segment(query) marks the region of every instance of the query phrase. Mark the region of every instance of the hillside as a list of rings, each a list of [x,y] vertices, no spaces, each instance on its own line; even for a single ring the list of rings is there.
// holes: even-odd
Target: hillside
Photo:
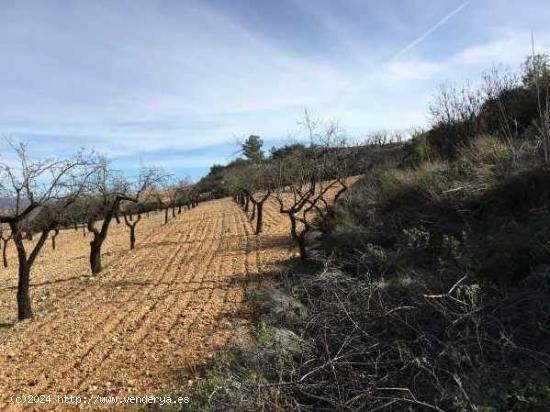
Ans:
[[[279,276],[251,297],[260,316],[254,326],[256,341],[228,349],[211,364],[198,393],[204,409],[275,410],[368,410],[507,411],[546,411],[550,409],[550,119],[549,115],[550,73],[547,56],[530,56],[523,68],[524,72],[515,80],[487,76],[479,89],[470,87],[445,89],[431,108],[433,123],[429,129],[415,133],[410,141],[399,144],[368,144],[359,149],[327,150],[340,166],[351,153],[360,154],[346,171],[359,167],[362,177],[346,191],[331,210],[316,218],[305,239],[309,249],[307,262],[289,262],[279,267]],[[310,155],[306,149],[286,163],[272,156],[267,161],[279,175],[289,169],[300,173],[286,194],[316,200],[311,191],[301,189],[320,172],[303,173]],[[241,163],[213,171],[224,180],[231,176],[231,170],[240,167],[234,188],[257,187],[251,178],[260,168]],[[343,171],[319,156],[314,164],[328,165],[328,173]],[[275,199],[285,195],[284,191],[274,189]]]

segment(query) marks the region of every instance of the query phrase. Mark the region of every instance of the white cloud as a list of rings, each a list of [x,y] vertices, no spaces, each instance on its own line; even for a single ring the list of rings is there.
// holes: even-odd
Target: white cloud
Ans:
[[[425,124],[425,106],[438,83],[464,75],[476,75],[493,61],[516,65],[530,50],[530,35],[524,28],[502,29],[475,26],[493,37],[480,42],[468,32],[458,31],[463,51],[446,50],[431,54],[430,45],[447,47],[450,38],[439,38],[433,33],[445,23],[449,29],[461,19],[450,19],[460,12],[473,13],[482,3],[474,2],[466,9],[464,3],[430,28],[421,27],[412,31],[423,34],[396,54],[384,44],[374,44],[375,36],[360,25],[346,26],[346,16],[333,16],[331,8],[312,7],[296,0],[297,11],[314,15],[322,31],[335,36],[331,51],[340,46],[349,58],[344,63],[326,51],[322,59],[300,54],[287,45],[271,41],[250,25],[244,25],[233,16],[205,2],[81,2],[62,9],[40,2],[15,2],[0,23],[4,59],[0,67],[0,87],[4,92],[0,104],[0,135],[45,135],[52,149],[88,144],[115,155],[128,155],[164,149],[193,149],[230,141],[236,136],[258,133],[267,138],[284,138],[306,106],[321,117],[338,118],[352,134],[379,128],[402,128]],[[388,43],[395,49],[396,39],[390,39],[395,6],[381,6],[381,14],[387,18]],[[539,48],[550,46],[549,36],[536,38]],[[194,165],[208,161],[206,156],[190,160]],[[324,46],[315,44],[318,39],[311,37],[311,49]],[[50,136],[63,135],[57,144]],[[393,54],[394,58],[385,64],[379,64]],[[421,50],[414,47],[425,41]]]
[[[485,66],[495,64],[505,64],[516,65],[531,53],[531,33],[527,31],[518,31],[506,29],[496,31],[493,39],[487,42],[470,46],[453,56],[450,61],[452,64],[461,65],[468,65]],[[535,50],[541,52],[550,50],[550,36],[543,34],[535,38]]]
[[[397,80],[424,80],[432,78],[436,74],[442,71],[442,67],[440,64],[432,62],[417,60],[410,60],[408,61],[393,61],[388,64],[386,71],[387,75],[396,79]]]

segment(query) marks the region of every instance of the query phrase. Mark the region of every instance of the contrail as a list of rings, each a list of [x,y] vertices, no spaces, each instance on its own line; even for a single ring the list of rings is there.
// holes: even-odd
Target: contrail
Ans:
[[[458,14],[470,4],[473,0],[467,0],[454,10],[444,17],[434,25],[413,41],[393,56],[390,60],[392,61],[398,58],[402,55],[410,50],[422,42],[430,35],[443,25],[449,20],[453,17]]]

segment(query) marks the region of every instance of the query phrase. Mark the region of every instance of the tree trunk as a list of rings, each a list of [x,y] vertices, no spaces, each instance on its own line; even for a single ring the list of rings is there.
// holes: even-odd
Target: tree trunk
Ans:
[[[308,259],[308,253],[307,255],[305,236],[305,232],[298,237],[298,243],[300,256],[301,260],[305,260],[304,261]]]
[[[245,204],[244,209],[245,213],[248,212],[249,208],[249,203],[250,203],[248,195],[245,195]]]
[[[18,315],[18,320],[24,320],[32,317],[32,313],[30,297],[29,293],[30,275],[30,267],[27,265],[26,258],[24,258],[19,260],[19,274],[17,295]]]
[[[130,250],[134,250],[135,248],[135,240],[136,242],[135,233],[135,225],[131,225],[133,226],[130,226]]]
[[[167,206],[165,209],[165,215],[164,224],[167,224],[168,222],[168,213],[169,211]]]
[[[256,212],[256,203],[252,202],[252,212],[250,218],[250,220],[254,220]]]
[[[51,229],[50,228],[43,230],[40,237],[34,246],[28,258],[24,245],[21,233],[18,227],[18,222],[10,223],[10,225],[13,235],[13,240],[17,251],[19,267],[19,274],[17,295],[18,313],[18,319],[21,320],[27,319],[32,317],[31,302],[29,294],[30,278],[30,272],[34,262],[45,242]]]
[[[90,249],[90,265],[92,274],[96,274],[100,273],[102,269],[101,258],[101,247],[104,240],[100,235],[94,235],[94,239],[90,243],[91,248]]]
[[[263,207],[264,201],[260,202],[256,205],[257,209],[257,215],[256,230],[256,234],[260,234],[262,232],[263,228]]]
[[[21,232],[19,230],[16,224],[10,225],[10,228],[13,234],[13,240],[16,247],[18,258],[19,267],[18,272],[18,287],[16,296],[18,309],[18,319],[21,320],[27,319],[32,317],[31,303],[29,294],[30,276],[30,266],[29,266]]]
[[[306,248],[306,242],[305,238],[306,230],[299,234],[297,228],[297,220],[295,216],[290,212],[286,212],[289,218],[291,223],[291,235],[298,245],[299,249],[300,258],[303,260],[307,260],[308,256]]]
[[[287,214],[289,217],[291,224],[291,235],[293,239],[297,241],[298,240],[297,227],[297,223],[295,218],[293,214],[291,213],[287,213]]]
[[[178,214],[181,214],[182,210],[182,206],[180,203],[178,206]]]
[[[59,233],[59,229],[57,228],[56,228],[52,237],[52,249],[55,250],[56,248],[56,238]]]
[[[5,239],[7,240],[3,240],[3,249],[2,253],[3,257],[3,264],[4,268],[7,268],[8,266],[7,253],[7,247],[9,240],[10,239]]]
[[[172,208],[172,217],[175,218],[176,216],[175,209],[175,205],[173,205]]]

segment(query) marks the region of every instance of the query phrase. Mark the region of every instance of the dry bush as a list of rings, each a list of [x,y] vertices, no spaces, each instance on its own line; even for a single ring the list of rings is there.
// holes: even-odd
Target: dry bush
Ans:
[[[450,275],[446,280],[448,291],[434,293],[429,276],[405,276],[391,282],[377,281],[367,278],[360,280],[335,271],[325,271],[309,279],[304,288],[307,292],[307,306],[315,315],[309,320],[305,335],[315,344],[316,349],[310,357],[302,360],[297,385],[289,392],[311,410],[329,409],[346,410],[403,410],[408,407],[415,410],[475,410],[490,406],[500,410],[525,410],[542,406],[548,400],[540,383],[547,375],[550,364],[549,337],[538,324],[548,323],[550,314],[544,304],[550,297],[548,274],[531,279],[534,284],[517,289],[506,296],[491,296],[466,276],[457,281]],[[531,386],[535,388],[536,398],[524,401],[520,399]]]
[[[301,274],[291,279],[287,293],[301,296],[310,315],[300,323],[292,321],[293,329],[303,338],[300,351],[289,350],[289,343],[276,340],[279,323],[259,323],[254,329],[255,343],[227,350],[205,369],[195,400],[200,410],[299,410],[400,411],[404,410],[469,411],[542,411],[550,405],[550,390],[548,386],[550,359],[548,329],[550,325],[550,275],[547,270],[534,274],[518,288],[503,294],[488,291],[469,277],[454,273],[435,278],[426,274],[410,274],[388,281],[372,278],[365,272],[360,278],[327,267],[319,274]]]

